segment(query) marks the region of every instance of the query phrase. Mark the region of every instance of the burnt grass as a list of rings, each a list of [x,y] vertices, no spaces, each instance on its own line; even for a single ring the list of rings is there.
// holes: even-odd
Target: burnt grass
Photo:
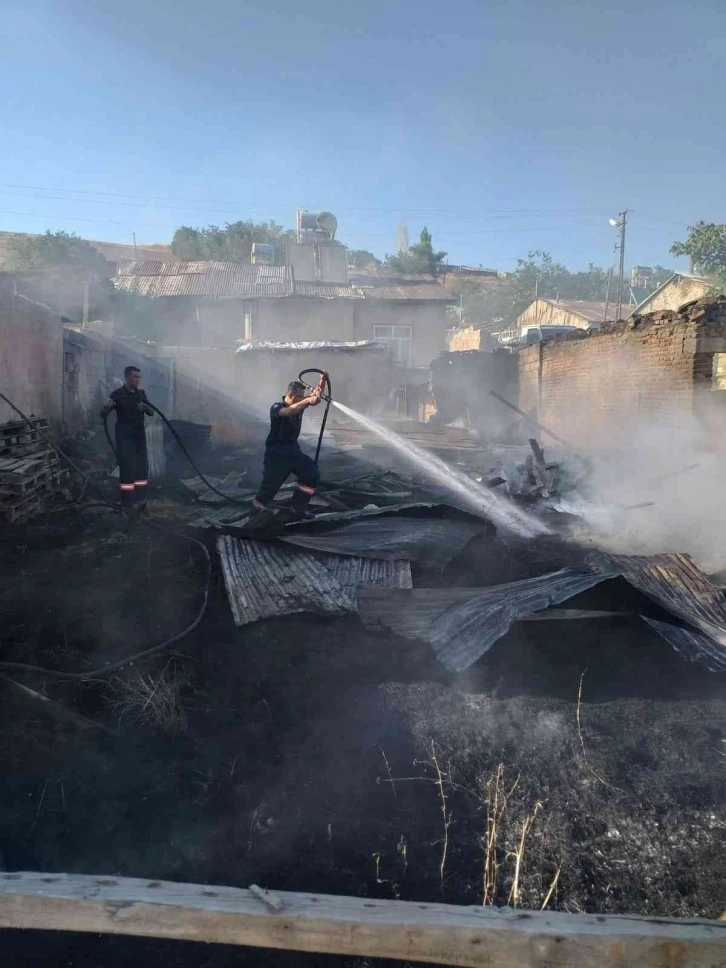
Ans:
[[[362,896],[475,904],[483,902],[487,826],[497,774],[504,801],[490,855],[497,867],[488,895],[499,905],[510,899],[522,829],[534,815],[521,860],[517,899],[522,907],[539,908],[550,892],[550,908],[568,911],[718,917],[726,906],[726,678],[683,660],[639,620],[637,611],[658,612],[621,581],[606,582],[567,605],[634,613],[596,621],[520,623],[466,674],[450,676],[426,646],[365,630],[356,616],[332,619],[302,614],[236,629],[215,561],[208,610],[202,624],[171,651],[102,683],[70,683],[14,672],[6,673],[104,727],[90,731],[60,720],[3,682],[0,738],[1,782],[0,845],[5,869],[103,874]],[[125,535],[113,514],[98,513],[59,514],[25,527],[6,528],[0,552],[2,659],[79,672],[111,662],[174,634],[192,620],[199,606],[205,570],[188,543],[139,528]],[[3,931],[3,965],[39,964],[91,968],[160,963],[171,966],[324,965],[363,968],[372,961],[132,938]],[[553,539],[528,545],[489,535],[471,544],[443,576],[417,575],[418,583],[487,584],[510,581],[577,563],[586,551]],[[171,683],[182,717],[166,724],[123,702],[139,675]]]

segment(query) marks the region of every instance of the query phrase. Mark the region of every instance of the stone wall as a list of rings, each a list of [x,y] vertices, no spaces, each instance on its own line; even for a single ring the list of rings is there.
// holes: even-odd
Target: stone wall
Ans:
[[[519,405],[526,411],[536,408],[541,422],[578,446],[601,446],[605,438],[612,446],[626,440],[634,419],[670,421],[694,414],[703,421],[717,421],[724,415],[725,394],[717,389],[718,354],[726,352],[726,301],[696,303],[678,312],[658,312],[605,328],[601,333],[565,337],[521,349],[519,353]]]

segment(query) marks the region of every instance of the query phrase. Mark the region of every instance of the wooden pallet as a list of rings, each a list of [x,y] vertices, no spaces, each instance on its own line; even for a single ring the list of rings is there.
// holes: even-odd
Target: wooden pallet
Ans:
[[[26,523],[31,516],[42,510],[42,501],[39,495],[33,495],[31,499],[24,499],[14,504],[10,504],[0,503],[0,521],[8,524],[17,523]]]
[[[30,421],[22,420],[11,421],[0,425],[0,438],[4,436],[17,436],[35,428],[39,428],[44,431],[48,428],[49,422],[47,418],[35,417],[31,415]]]

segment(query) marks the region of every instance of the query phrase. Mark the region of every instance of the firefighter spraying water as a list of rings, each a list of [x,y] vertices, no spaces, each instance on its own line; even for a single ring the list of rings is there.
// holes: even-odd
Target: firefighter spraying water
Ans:
[[[270,431],[266,440],[262,482],[253,503],[256,510],[265,511],[290,474],[298,478],[289,513],[292,519],[303,519],[313,495],[320,476],[317,464],[320,446],[319,442],[315,460],[303,452],[298,443],[304,411],[309,407],[317,406],[322,399],[328,378],[324,371],[314,371],[320,373],[320,379],[313,390],[301,378],[291,382],[283,399],[273,404],[270,410]]]

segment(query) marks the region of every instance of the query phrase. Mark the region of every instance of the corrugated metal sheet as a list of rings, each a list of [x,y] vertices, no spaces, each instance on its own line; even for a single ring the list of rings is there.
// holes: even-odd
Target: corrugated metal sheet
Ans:
[[[367,349],[386,349],[383,345],[372,340],[362,340],[360,341],[299,341],[293,342],[255,341],[241,344],[236,351],[237,353],[257,351],[304,351],[321,349],[332,350],[356,351]]]
[[[430,276],[400,275],[381,272],[351,275],[351,284],[300,281],[294,284],[286,266],[268,266],[222,261],[172,262],[142,260],[119,262],[114,281],[116,288],[151,297],[194,296],[222,299],[288,298],[293,297],[335,299],[364,299],[442,301],[456,300]]]
[[[643,616],[644,621],[662,636],[671,646],[688,660],[702,663],[712,671],[721,672],[726,672],[726,649],[709,637],[693,630],[676,626]]]
[[[317,514],[314,521],[302,523],[295,523],[287,526],[288,533],[295,533],[299,531],[306,533],[314,533],[316,525],[337,522],[353,521],[386,515],[400,514],[401,512],[410,510],[414,508],[424,508],[428,509],[445,506],[432,502],[414,502],[404,504],[358,508],[346,511],[333,511]]]
[[[436,283],[422,284],[375,286],[375,288],[364,288],[363,292],[366,299],[370,299],[394,301],[406,300],[411,301],[430,301],[457,302],[456,298]]]
[[[150,479],[158,479],[164,477],[167,471],[164,437],[164,426],[160,419],[145,421],[145,433],[146,437]]]
[[[349,269],[349,276],[352,282],[361,285],[373,285],[377,284],[379,280],[386,280],[400,282],[412,282],[431,283],[435,282],[435,277],[430,274],[422,274],[402,273],[396,272],[389,268],[382,266],[380,267],[372,267],[365,269]]]
[[[350,558],[341,560],[335,555],[322,559],[278,545],[220,536],[217,541],[228,596],[235,621],[238,626],[270,617],[303,612],[322,614],[339,614],[354,611],[356,607],[356,590],[361,583],[402,588],[410,587],[411,578],[408,564]]]
[[[120,265],[113,282],[117,288],[151,297],[174,296],[205,296],[215,298],[282,298],[292,295],[291,284],[285,267],[251,265],[228,262],[212,262],[168,263],[147,261]]]
[[[298,296],[307,297],[330,299],[342,298],[359,300],[364,298],[363,292],[358,288],[349,284],[318,282],[308,282],[295,280],[294,294]]]
[[[425,640],[430,643],[440,661],[450,670],[460,672],[472,665],[519,619],[557,604],[600,583],[603,575],[564,569],[558,572],[522,581],[484,589],[443,589],[423,588],[404,591],[361,588],[358,593],[358,609],[365,625],[372,628],[383,626],[406,638]]]
[[[488,526],[485,522],[462,519],[438,519],[395,517],[382,515],[351,522],[331,532],[312,532],[303,525],[298,525],[293,533],[286,532],[282,539],[289,544],[334,554],[350,555],[370,558],[403,559],[441,570],[475,537],[483,532]]]
[[[695,564],[688,554],[662,554],[650,556],[618,555],[597,552],[589,556],[588,565],[603,574],[619,574],[636,588],[674,614],[710,635],[721,635],[726,644],[726,605],[723,593]]]

